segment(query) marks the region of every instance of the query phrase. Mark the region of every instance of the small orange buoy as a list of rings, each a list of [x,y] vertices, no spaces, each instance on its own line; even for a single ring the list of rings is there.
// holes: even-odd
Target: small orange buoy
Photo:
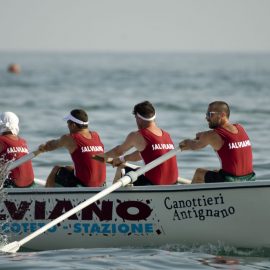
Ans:
[[[18,74],[21,72],[21,68],[20,65],[16,64],[11,64],[10,66],[9,64],[8,71],[8,72]]]

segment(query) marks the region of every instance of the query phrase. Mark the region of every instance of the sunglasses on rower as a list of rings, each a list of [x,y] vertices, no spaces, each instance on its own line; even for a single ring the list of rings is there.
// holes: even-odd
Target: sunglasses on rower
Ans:
[[[206,118],[211,118],[212,116],[212,115],[220,113],[215,111],[209,111],[211,112],[206,112]]]

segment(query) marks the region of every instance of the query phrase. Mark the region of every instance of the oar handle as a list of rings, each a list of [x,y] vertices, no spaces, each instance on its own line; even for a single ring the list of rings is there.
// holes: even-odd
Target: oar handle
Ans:
[[[13,161],[14,162],[9,163],[6,170],[9,171],[14,169],[24,163],[32,159],[40,153],[40,151],[38,150],[31,152],[28,154],[22,157],[17,160]]]
[[[182,184],[191,184],[192,182],[192,180],[180,177],[179,177],[177,181],[177,183]]]
[[[46,183],[46,181],[41,179],[35,178],[34,179],[35,184],[39,185],[40,186],[45,187]]]

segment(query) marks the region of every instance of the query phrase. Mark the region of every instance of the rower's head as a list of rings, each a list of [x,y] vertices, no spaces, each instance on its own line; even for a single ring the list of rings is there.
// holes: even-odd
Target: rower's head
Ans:
[[[4,112],[0,114],[0,134],[9,134],[18,135],[19,131],[19,119],[17,115],[15,113],[11,112]]]
[[[226,102],[222,101],[214,101],[208,105],[208,109],[206,113],[206,120],[208,121],[209,127],[209,128],[213,129],[219,127],[223,125],[229,121],[230,114],[230,110],[229,106]]]
[[[84,110],[80,109],[75,109],[71,111],[70,114],[63,118],[66,120],[68,124],[69,129],[72,130],[77,130],[88,129],[88,116],[86,112]]]
[[[148,101],[144,101],[140,103],[139,103],[134,106],[133,113],[135,115],[136,121],[138,128],[145,128],[149,126],[150,124],[154,122],[156,115],[154,106]]]

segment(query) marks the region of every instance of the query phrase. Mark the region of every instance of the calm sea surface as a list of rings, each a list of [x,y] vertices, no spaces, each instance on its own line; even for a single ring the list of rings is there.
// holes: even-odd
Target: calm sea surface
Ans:
[[[90,128],[99,132],[107,150],[122,142],[129,131],[135,130],[136,126],[132,112],[134,104],[148,99],[155,105],[157,112],[157,122],[159,126],[170,132],[175,143],[185,138],[194,137],[196,132],[208,129],[205,114],[208,104],[215,100],[226,100],[231,106],[231,121],[243,123],[253,144],[255,169],[258,179],[270,179],[270,146],[269,141],[270,119],[270,54],[130,54],[120,53],[114,54],[92,53],[9,53],[0,52],[0,111],[14,111],[20,118],[20,135],[27,139],[31,150],[35,150],[38,145],[50,139],[57,138],[68,131],[63,117],[75,108],[83,108],[88,112],[90,120]],[[210,269],[270,269],[269,252],[264,250],[240,250],[230,247],[205,245],[197,247],[166,246],[155,249],[77,249],[39,252],[21,252],[14,255],[0,254],[0,269],[47,269],[51,267],[55,269]],[[195,152],[186,152],[178,154],[178,162],[181,176],[191,178],[196,167],[219,168],[218,159],[210,148]],[[33,161],[36,178],[45,179],[54,164],[70,165],[70,157],[64,149],[37,156]],[[14,61],[22,66],[22,73],[18,75],[6,73],[7,66]],[[108,183],[111,183],[114,173],[113,168],[107,167]]]

